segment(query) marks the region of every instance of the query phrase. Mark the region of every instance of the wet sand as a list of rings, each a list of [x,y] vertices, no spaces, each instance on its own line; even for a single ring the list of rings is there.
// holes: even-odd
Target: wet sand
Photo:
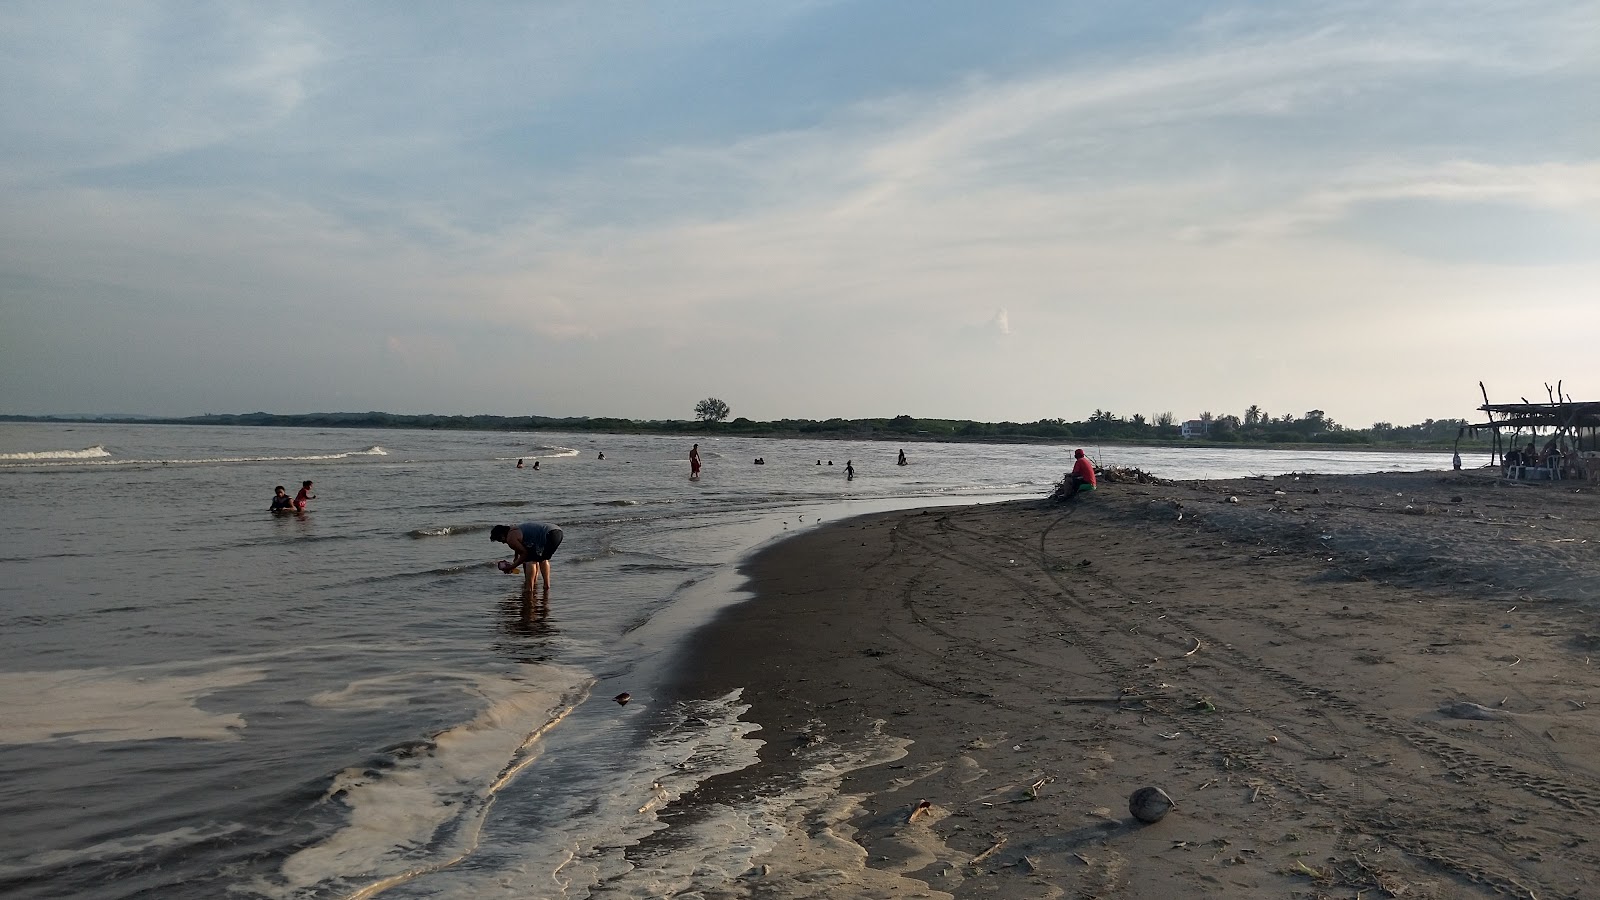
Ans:
[[[706,897],[1600,897],[1600,734],[1600,489],[1579,483],[1507,484],[1485,474],[1424,473],[1109,486],[1073,505],[1039,501],[877,515],[829,525],[779,544],[747,565],[756,598],[732,610],[701,636],[686,691],[706,697],[741,687],[764,742],[761,765],[705,784],[681,810],[761,798],[785,820],[783,840]],[[1127,797],[1143,785],[1164,788],[1177,806],[1154,825],[1130,817]]]

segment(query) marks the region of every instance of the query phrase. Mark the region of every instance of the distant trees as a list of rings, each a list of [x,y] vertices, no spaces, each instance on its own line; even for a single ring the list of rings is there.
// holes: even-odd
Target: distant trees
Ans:
[[[730,406],[717,398],[708,398],[695,405],[696,422],[677,420],[634,420],[610,417],[571,417],[467,415],[407,415],[382,412],[279,415],[262,412],[137,421],[144,423],[362,428],[384,427],[434,429],[682,434],[704,432],[712,426],[720,433],[760,436],[802,435],[864,439],[914,439],[1043,440],[1093,439],[1102,441],[1177,442],[1182,438],[1173,413],[1121,415],[1099,407],[1080,422],[1052,416],[1026,423],[917,418],[905,414],[887,418],[755,421],[742,417],[729,422]],[[1463,419],[1429,419],[1419,424],[1402,426],[1380,421],[1365,429],[1346,428],[1333,421],[1322,409],[1311,409],[1301,419],[1289,414],[1275,417],[1253,404],[1243,417],[1210,411],[1198,417],[1210,420],[1210,431],[1203,440],[1228,444],[1354,444],[1404,446],[1454,446],[1460,434],[1463,447],[1484,446],[1488,438]],[[31,418],[0,415],[0,420],[39,421]],[[47,421],[70,421],[74,419],[51,418]]]
[[[714,397],[709,397],[697,403],[694,409],[694,413],[697,420],[708,423],[714,423],[724,421],[730,413],[729,405],[723,401]]]

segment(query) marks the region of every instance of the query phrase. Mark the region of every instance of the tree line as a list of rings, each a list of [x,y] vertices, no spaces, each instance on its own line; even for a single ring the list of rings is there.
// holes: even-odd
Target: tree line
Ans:
[[[617,433],[706,434],[902,440],[991,440],[1183,442],[1182,428],[1171,413],[1121,415],[1099,408],[1081,422],[1052,417],[1024,423],[910,417],[753,420],[742,417],[727,420],[730,408],[719,399],[707,407],[705,400],[696,406],[696,420],[639,420],[611,417],[573,417],[359,413],[276,414],[264,412],[168,418],[128,417],[139,423],[344,428],[389,428],[496,431],[543,431]],[[1224,444],[1313,444],[1388,446],[1450,446],[1462,435],[1461,446],[1488,446],[1488,436],[1473,434],[1465,419],[1443,419],[1402,426],[1380,421],[1365,429],[1346,428],[1317,408],[1298,415],[1273,415],[1254,405],[1241,415],[1201,413],[1204,435],[1188,442]],[[1,421],[84,421],[84,417],[0,416]],[[95,417],[93,421],[120,421],[115,417]]]

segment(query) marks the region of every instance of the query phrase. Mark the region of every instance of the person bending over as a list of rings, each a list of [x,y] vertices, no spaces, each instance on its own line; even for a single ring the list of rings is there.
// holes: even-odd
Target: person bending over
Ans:
[[[530,594],[533,590],[537,575],[542,575],[545,593],[549,592],[551,584],[551,569],[549,561],[561,543],[564,535],[561,528],[553,524],[529,521],[515,526],[499,525],[492,527],[490,534],[490,540],[507,544],[515,554],[507,569],[522,565],[524,574],[524,590]]]

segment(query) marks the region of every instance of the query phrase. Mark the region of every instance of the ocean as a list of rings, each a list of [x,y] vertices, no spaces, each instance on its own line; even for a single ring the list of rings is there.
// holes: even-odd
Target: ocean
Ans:
[[[757,547],[819,524],[878,510],[1042,497],[1070,466],[1070,446],[908,442],[909,466],[894,465],[899,445],[881,442],[703,437],[704,477],[688,479],[690,437],[88,424],[2,424],[0,436],[0,771],[0,894],[17,898],[663,897],[741,874],[782,826],[770,809],[738,812],[646,861],[634,849],[674,824],[660,813],[706,778],[753,764],[760,737],[740,696],[673,698],[659,688],[685,659],[687,636],[743,595],[736,562]],[[1087,446],[1096,460],[1181,479],[1292,472],[1343,473],[1449,468],[1449,454]],[[521,581],[495,569],[510,549],[487,539],[490,527],[535,519],[563,527],[549,604],[522,602]],[[294,492],[310,478],[317,496],[304,516],[266,512],[275,484]]]

